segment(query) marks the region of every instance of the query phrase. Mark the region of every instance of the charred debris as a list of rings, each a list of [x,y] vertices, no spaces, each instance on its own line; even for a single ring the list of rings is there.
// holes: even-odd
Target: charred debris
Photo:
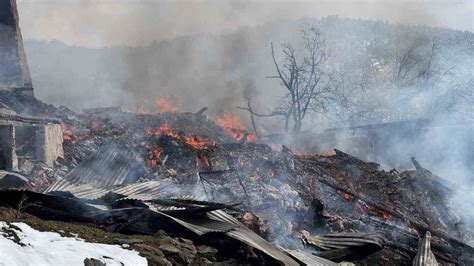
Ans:
[[[199,254],[194,246],[207,247],[214,252],[205,261],[252,264],[331,265],[350,263],[365,265],[382,264],[410,264],[423,265],[452,264],[469,265],[474,263],[474,249],[468,244],[472,239],[472,229],[465,225],[450,206],[448,195],[453,192],[450,185],[426,169],[413,158],[415,170],[401,172],[381,170],[378,164],[364,161],[338,150],[322,155],[297,153],[284,146],[268,145],[261,139],[257,139],[230,114],[214,120],[207,117],[204,109],[196,113],[161,110],[155,113],[127,112],[118,107],[85,110],[80,115],[64,107],[56,108],[45,104],[28,95],[1,90],[2,114],[0,118],[2,130],[2,142],[11,141],[2,145],[2,161],[8,161],[15,152],[16,168],[6,164],[0,172],[0,204],[43,219],[78,223],[112,232],[148,235],[166,234],[177,239],[185,239],[187,244],[169,245],[159,252],[168,263],[195,264]],[[45,127],[59,128],[61,136],[60,146],[50,135],[42,146],[32,145],[42,135],[34,132]],[[17,138],[4,128],[22,127],[24,123],[36,130],[25,131]],[[28,149],[42,150],[41,154],[51,154],[56,157],[51,164]]]

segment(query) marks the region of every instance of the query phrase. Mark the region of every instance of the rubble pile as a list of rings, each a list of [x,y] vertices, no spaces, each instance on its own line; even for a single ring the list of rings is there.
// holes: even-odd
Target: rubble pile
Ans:
[[[166,235],[190,240],[187,245],[177,244],[173,241],[158,251],[166,254],[190,254],[179,250],[186,249],[202,254],[207,250],[212,254],[210,262],[225,261],[239,263],[323,264],[330,265],[345,262],[365,265],[382,264],[406,264],[426,260],[443,264],[474,264],[474,249],[466,243],[472,241],[472,228],[466,228],[449,203],[448,197],[452,191],[451,185],[424,168],[413,158],[416,170],[400,172],[396,170],[384,171],[377,163],[367,163],[339,150],[331,151],[323,155],[301,154],[286,147],[269,146],[236,123],[229,113],[214,120],[206,116],[204,109],[197,113],[165,112],[150,113],[122,111],[120,107],[92,109],[77,114],[65,108],[56,108],[42,104],[33,98],[14,98],[8,94],[0,96],[0,100],[18,112],[26,112],[14,107],[16,101],[32,108],[28,111],[62,120],[64,157],[57,160],[52,168],[32,161],[20,165],[20,173],[27,179],[13,189],[7,189],[0,192],[1,203],[16,209],[20,203],[26,206],[23,211],[41,218],[86,224],[109,231],[127,234]],[[177,263],[189,264],[197,261],[184,258]],[[239,250],[232,255],[228,249]],[[419,253],[430,254],[429,258]]]

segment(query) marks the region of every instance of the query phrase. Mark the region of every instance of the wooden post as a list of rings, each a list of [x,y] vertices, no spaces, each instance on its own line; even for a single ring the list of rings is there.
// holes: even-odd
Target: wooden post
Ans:
[[[18,160],[16,152],[16,146],[15,127],[11,125],[0,125],[0,168],[3,168],[7,170],[18,171]]]

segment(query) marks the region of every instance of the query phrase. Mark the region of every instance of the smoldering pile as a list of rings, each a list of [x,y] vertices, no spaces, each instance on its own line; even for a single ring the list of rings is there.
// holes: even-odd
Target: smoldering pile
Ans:
[[[194,113],[168,112],[147,113],[127,112],[116,107],[85,110],[83,114],[77,114],[65,108],[52,110],[49,115],[62,119],[64,158],[58,158],[52,168],[30,161],[36,167],[20,168],[27,181],[17,184],[17,189],[6,189],[0,192],[1,203],[17,208],[20,203],[26,206],[23,211],[41,218],[83,223],[106,230],[128,234],[156,234],[163,231],[172,236],[188,238],[216,249],[218,254],[210,262],[233,260],[237,263],[252,263],[311,264],[330,265],[342,262],[351,262],[357,264],[406,264],[436,259],[439,263],[474,264],[474,249],[466,243],[472,240],[472,228],[466,228],[448,201],[451,190],[449,185],[413,160],[417,170],[403,172],[382,170],[376,163],[367,163],[338,150],[322,155],[302,154],[292,151],[284,146],[268,146],[263,139],[258,140],[229,114],[214,121],[207,117],[204,110]],[[239,250],[234,256],[227,253],[229,249]],[[44,108],[31,98],[38,110]],[[193,263],[192,257],[180,263]],[[12,100],[6,104],[12,107],[16,103]]]

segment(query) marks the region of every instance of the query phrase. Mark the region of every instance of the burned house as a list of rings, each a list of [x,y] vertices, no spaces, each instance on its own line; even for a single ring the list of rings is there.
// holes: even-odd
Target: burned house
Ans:
[[[19,115],[8,108],[4,104],[0,103],[0,169],[14,170],[18,170],[19,161],[26,159],[41,162],[51,166],[58,157],[63,156],[63,151],[62,144],[63,138],[59,120],[44,118]]]
[[[11,108],[0,100],[0,169],[14,170],[18,170],[19,161],[26,159],[38,161],[50,166],[58,157],[63,155],[62,142],[62,134],[59,120],[33,116],[23,114],[27,111],[20,105],[16,106],[16,111]],[[25,52],[20,28],[16,1],[12,0],[0,0],[0,89],[3,93],[22,94],[33,99],[33,89]]]

